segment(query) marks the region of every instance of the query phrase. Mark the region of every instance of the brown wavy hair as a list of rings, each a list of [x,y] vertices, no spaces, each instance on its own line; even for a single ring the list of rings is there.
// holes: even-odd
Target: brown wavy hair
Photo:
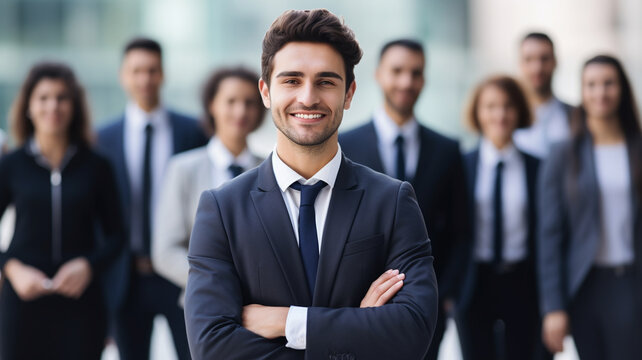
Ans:
[[[234,68],[222,68],[217,70],[210,75],[202,89],[201,104],[204,116],[204,124],[210,134],[214,134],[216,130],[215,125],[215,120],[210,111],[210,105],[218,93],[221,84],[225,79],[232,78],[237,78],[246,81],[256,88],[256,99],[259,110],[258,118],[252,131],[260,127],[264,119],[266,110],[262,103],[262,98],[258,88],[259,76],[254,72],[242,67]]]
[[[505,92],[508,97],[510,102],[517,110],[518,116],[516,129],[527,128],[532,124],[533,116],[528,100],[523,90],[517,81],[512,77],[504,75],[496,75],[487,78],[475,87],[473,91],[465,111],[464,117],[467,125],[477,133],[481,133],[481,129],[477,112],[479,104],[479,99],[484,89],[491,86],[496,87]]]
[[[90,118],[84,89],[78,82],[71,68],[65,64],[52,62],[42,62],[33,66],[22,85],[16,98],[12,106],[10,114],[10,121],[12,129],[17,145],[22,145],[34,134],[35,129],[29,115],[29,103],[34,89],[41,80],[48,79],[60,80],[64,82],[72,102],[72,118],[67,133],[69,142],[74,144],[87,146],[91,143]]]
[[[273,66],[273,60],[276,53],[287,44],[291,42],[303,42],[324,43],[329,45],[337,51],[343,58],[346,76],[346,92],[354,80],[354,66],[359,63],[363,54],[352,30],[341,20],[335,15],[325,9],[315,9],[313,10],[288,10],[278,17],[273,23],[264,37],[261,63],[262,71],[262,78],[269,87]]]

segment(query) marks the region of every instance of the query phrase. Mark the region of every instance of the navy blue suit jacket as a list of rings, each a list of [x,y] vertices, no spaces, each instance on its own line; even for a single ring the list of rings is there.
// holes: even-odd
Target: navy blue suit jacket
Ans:
[[[439,298],[454,298],[461,282],[463,264],[456,263],[458,253],[466,249],[465,241],[469,238],[466,205],[466,191],[461,154],[458,142],[441,135],[423,126],[420,126],[420,152],[415,176],[410,182],[415,190],[419,206],[422,211],[435,258],[434,265],[439,284]],[[379,172],[384,173],[378,147],[378,139],[374,123],[372,121],[338,136],[342,150],[348,158]]]
[[[190,269],[186,291],[185,310],[188,338],[192,355],[196,359],[422,359],[429,346],[437,319],[437,286],[432,264],[430,244],[421,214],[411,186],[349,161],[344,155],[333,190],[324,231],[314,295],[310,294],[291,221],[274,175],[270,156],[257,168],[247,172],[217,189],[204,192],[201,197],[189,246]],[[286,338],[268,340],[242,327],[242,306],[253,303],[271,306],[286,306],[295,305],[308,307],[306,351],[285,348]],[[403,287],[389,303],[377,308],[360,309],[359,305],[372,282],[388,269],[398,269],[407,275]]]
[[[97,146],[99,151],[109,159],[114,169],[120,197],[120,202],[122,207],[121,212],[123,219],[125,242],[124,249],[114,264],[107,272],[105,281],[107,304],[108,308],[113,311],[118,310],[126,299],[132,268],[131,249],[129,245],[130,223],[130,185],[124,146],[124,131],[125,119],[124,114],[98,131]],[[168,115],[173,135],[173,150],[174,154],[205,145],[208,140],[198,122],[192,118],[169,111]]]
[[[474,254],[475,238],[474,232],[475,226],[474,222],[475,216],[475,189],[477,181],[477,174],[479,158],[479,150],[477,149],[465,155],[464,160],[465,169],[469,199],[469,204],[468,206],[469,214],[468,218],[471,222],[469,226],[474,231],[470,233],[472,238],[468,241],[469,247],[465,253],[460,254],[463,259],[459,261],[466,264],[465,268],[466,270],[460,293],[460,298],[458,304],[458,310],[463,311],[468,307],[475,288],[476,270],[476,264],[473,254]],[[537,186],[538,172],[540,160],[537,158],[524,152],[519,151],[524,160],[526,181],[525,185],[527,196],[527,217],[528,225],[527,238],[528,254],[526,259],[533,271],[533,279],[525,279],[525,285],[533,284],[537,288],[535,268],[536,262],[537,201]]]

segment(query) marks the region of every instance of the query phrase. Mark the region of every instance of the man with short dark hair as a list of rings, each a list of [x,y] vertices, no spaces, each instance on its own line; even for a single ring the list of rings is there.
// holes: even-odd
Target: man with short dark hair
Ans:
[[[180,291],[178,287],[156,274],[150,259],[150,241],[154,208],[167,162],[173,154],[205,145],[207,139],[200,127],[194,119],[178,114],[164,107],[160,97],[160,92],[163,81],[162,54],[160,45],[152,39],[136,38],[129,42],[125,48],[120,71],[120,81],[130,99],[124,114],[98,132],[98,148],[111,160],[117,177],[126,232],[126,245],[124,251],[109,272],[105,282],[108,306],[114,315],[112,325],[121,359],[148,359],[154,316],[161,314],[167,318],[179,359],[190,359],[185,329],[183,312],[177,301]]]
[[[552,85],[553,74],[557,64],[553,42],[549,36],[543,33],[535,32],[526,35],[520,43],[520,68],[522,76],[529,99],[535,110],[534,122],[529,128],[517,130],[514,135],[514,141],[519,148],[542,158],[547,157],[551,144],[565,140],[570,136],[570,119],[573,107],[561,101],[553,94]]]
[[[352,162],[343,155],[337,139],[337,131],[345,110],[349,109],[356,87],[353,70],[362,53],[352,31],[328,10],[286,11],[272,24],[263,41],[262,78],[259,83],[264,104],[270,109],[277,129],[277,143],[272,155],[257,168],[243,174],[219,188],[202,193],[193,229],[188,257],[190,266],[185,303],[186,322],[192,355],[197,359],[422,359],[428,348],[436,322],[437,291],[429,242],[422,216],[410,184],[395,180]]]
[[[409,181],[415,189],[419,206],[423,213],[435,258],[435,271],[438,280],[440,305],[435,333],[426,359],[436,359],[445,328],[447,313],[452,309],[463,274],[463,263],[459,264],[456,260],[461,258],[460,251],[465,251],[466,232],[466,193],[461,156],[458,143],[435,132],[419,123],[415,116],[414,107],[422,91],[425,81],[424,74],[425,56],[422,44],[413,39],[398,39],[386,43],[382,48],[375,76],[384,96],[383,106],[375,111],[372,120],[357,128],[340,135],[339,140],[343,150],[347,157],[372,169],[403,181]]]

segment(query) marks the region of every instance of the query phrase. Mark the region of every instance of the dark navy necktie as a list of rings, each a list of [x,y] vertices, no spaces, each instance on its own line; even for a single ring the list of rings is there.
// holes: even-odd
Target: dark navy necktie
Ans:
[[[228,169],[233,179],[244,172],[244,168],[236,164],[231,164],[228,168]]]
[[[402,135],[398,135],[395,141],[397,155],[396,166],[396,178],[402,181],[406,180],[405,168],[405,164],[404,139]]]
[[[143,244],[140,255],[144,255],[148,256],[150,254],[151,240],[151,205],[152,183],[152,172],[151,168],[152,164],[152,149],[151,149],[153,133],[153,126],[148,123],[145,128],[145,141],[143,169],[142,203],[142,219],[143,223],[142,232],[142,236]]]
[[[319,181],[313,185],[303,185],[297,182],[293,183],[290,187],[301,192],[301,199],[299,209],[298,227],[299,239],[299,247],[311,296],[314,294],[314,290],[316,279],[319,256],[319,249],[316,224],[314,203],[321,189],[327,185],[324,181]]]
[[[502,191],[502,175],[504,164],[501,160],[496,166],[495,181],[493,199],[494,220],[493,223],[493,248],[494,252],[493,263],[496,265],[500,265],[503,260],[503,246],[504,242],[503,223],[503,214]]]

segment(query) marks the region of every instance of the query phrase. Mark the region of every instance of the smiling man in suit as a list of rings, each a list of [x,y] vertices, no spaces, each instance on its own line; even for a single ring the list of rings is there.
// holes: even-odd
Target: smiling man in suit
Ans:
[[[181,289],[155,273],[150,256],[152,220],[166,165],[173,154],[206,145],[207,139],[197,122],[193,119],[168,110],[161,102],[160,93],[163,80],[162,53],[160,45],[154,40],[146,38],[135,38],[125,46],[120,72],[121,82],[130,100],[123,115],[119,117],[98,132],[98,147],[111,161],[116,173],[122,207],[121,212],[126,229],[126,246],[116,262],[109,270],[105,282],[109,308],[113,314],[112,327],[121,359],[148,359],[152,329],[155,316],[161,314],[168,320],[179,359],[190,359],[185,330],[183,311],[177,302]]]
[[[463,273],[463,267],[454,260],[460,258],[457,253],[465,250],[464,242],[466,238],[466,192],[462,161],[458,143],[439,134],[420,124],[414,114],[414,107],[424,86],[425,55],[422,44],[412,39],[397,39],[384,45],[380,53],[378,66],[375,74],[384,96],[383,106],[375,112],[372,120],[357,128],[340,135],[339,141],[346,156],[356,162],[403,181],[409,181],[415,189],[419,205],[423,213],[435,258],[435,270],[439,285],[439,318],[427,358],[433,360],[437,358],[439,347],[445,328],[446,313],[451,310]]]
[[[349,109],[356,87],[353,70],[363,54],[351,30],[327,10],[286,11],[272,24],[263,41],[262,76],[259,84],[264,104],[269,108],[278,131],[275,151],[256,169],[249,171],[217,189],[204,192],[201,197],[190,242],[189,256],[190,270],[186,293],[185,313],[191,352],[195,359],[228,359],[421,359],[426,353],[436,322],[437,292],[430,246],[422,216],[410,184],[392,179],[348,160],[339,148],[337,134],[344,110]]]

